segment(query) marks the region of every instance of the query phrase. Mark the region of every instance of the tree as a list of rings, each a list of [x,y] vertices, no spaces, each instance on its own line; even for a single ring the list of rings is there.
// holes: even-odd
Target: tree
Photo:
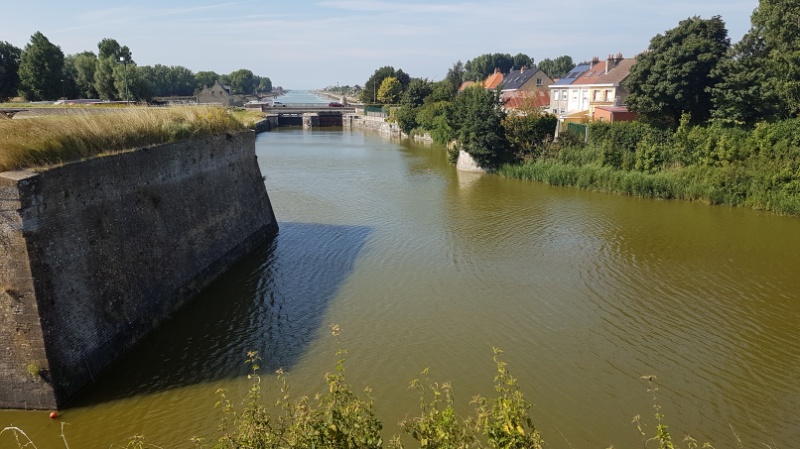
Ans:
[[[400,103],[404,105],[410,105],[416,107],[420,106],[424,103],[426,98],[433,92],[433,87],[431,82],[425,79],[415,78],[409,84],[400,97]]]
[[[455,90],[453,93],[453,96],[459,87],[460,87],[464,80],[465,71],[463,63],[460,61],[458,61],[449,69],[445,77],[445,81],[446,80],[453,86],[455,86]]]
[[[255,80],[253,72],[247,69],[239,69],[229,74],[231,91],[235,94],[250,94],[254,93],[257,86],[257,81]]]
[[[377,98],[380,103],[387,104],[394,104],[398,103],[402,92],[402,86],[399,80],[394,77],[387,77],[382,82],[378,91]]]
[[[459,148],[467,152],[483,167],[489,168],[497,166],[508,158],[509,154],[502,128],[502,122],[505,115],[500,107],[499,90],[487,90],[478,85],[473,85],[458,94],[453,102],[449,116],[450,126],[453,130],[458,141]]]
[[[19,77],[18,73],[20,61],[21,49],[18,48],[5,41],[0,41],[0,101],[5,101],[11,97],[16,96],[19,83]]]
[[[213,85],[216,80],[220,79],[220,75],[215,72],[211,71],[200,71],[195,74],[195,93],[200,91],[205,87],[209,87]]]
[[[759,5],[752,17],[752,25],[763,30],[764,44],[769,55],[767,65],[768,75],[765,83],[767,88],[774,92],[780,102],[780,110],[783,116],[796,117],[800,115],[800,4],[795,0],[760,0]]]
[[[677,27],[652,38],[647,52],[638,55],[625,84],[630,93],[627,99],[628,107],[639,114],[641,120],[677,127],[684,112],[691,114],[693,123],[703,123],[709,119],[711,108],[711,90],[719,81],[713,70],[729,49],[730,43],[724,23],[718,15],[706,20],[696,17],[681,21]]]
[[[101,99],[108,100],[123,99],[125,95],[125,80],[127,76],[127,72],[123,67],[130,65],[135,65],[130,49],[126,46],[121,46],[115,39],[104,38],[98,44],[98,57],[94,77],[94,86],[97,93]],[[123,66],[122,70],[115,68],[120,65]],[[117,89],[121,84],[122,90]],[[116,77],[120,78],[118,81]]]
[[[534,60],[530,56],[520,53],[519,53],[512,58],[513,62],[513,68],[519,69],[523,67],[530,68],[534,67]]]
[[[468,61],[464,66],[465,71],[464,80],[479,81],[494,73],[495,69],[499,69],[502,73],[507,74],[515,67],[518,62],[529,67],[533,67],[533,59],[528,56],[521,53],[513,57],[509,54],[493,53],[495,54],[484,54]]]
[[[61,96],[63,88],[62,81],[63,77],[64,55],[60,48],[52,43],[40,32],[36,32],[21,53],[19,67],[19,91],[28,100],[43,100],[55,99]]]
[[[94,88],[99,98],[105,100],[114,100],[119,98],[117,89],[116,89],[114,81],[114,67],[120,64],[112,57],[106,57],[104,58],[99,58],[97,62],[94,74]]]
[[[98,59],[112,58],[119,61],[121,56],[124,62],[129,63],[133,63],[130,50],[127,46],[121,46],[115,39],[105,38],[98,43]]]
[[[722,80],[712,88],[712,99],[714,106],[712,113],[713,120],[725,124],[752,125],[761,120],[774,118],[780,115],[780,100],[776,91],[767,85],[772,74],[769,68],[770,52],[765,41],[763,27],[754,26],[741,40],[731,48],[726,57],[722,59],[714,70],[713,75]]]
[[[97,65],[97,56],[92,52],[87,51],[69,56],[65,59],[65,69],[71,72],[74,85],[76,89],[76,97],[81,98],[97,98],[98,95],[94,85],[94,76]]]
[[[378,89],[381,85],[384,79],[388,77],[396,77],[396,72],[394,68],[390,66],[385,66],[376,70],[372,76],[367,80],[361,93],[360,99],[364,103],[370,103],[377,102]]]
[[[514,114],[505,116],[502,123],[506,139],[518,158],[523,159],[527,157],[537,157],[541,151],[545,142],[552,139],[559,119],[554,115],[541,112],[540,108],[532,107],[524,107]]]
[[[571,57],[567,55],[563,55],[554,59],[545,58],[539,62],[538,67],[539,68],[552,78],[560,78],[564,76],[575,67],[575,65]]]
[[[266,92],[267,93],[272,91],[272,83],[270,77],[263,77],[257,76],[256,78],[258,81],[256,91],[262,93]]]

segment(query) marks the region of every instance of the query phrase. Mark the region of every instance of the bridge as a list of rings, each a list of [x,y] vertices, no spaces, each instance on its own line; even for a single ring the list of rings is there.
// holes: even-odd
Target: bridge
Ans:
[[[337,107],[319,103],[277,103],[272,105],[264,103],[245,104],[246,109],[260,109],[270,123],[272,127],[287,126],[302,126],[305,128],[328,127],[342,127],[342,117],[346,114],[351,114],[355,112],[355,108],[350,106],[341,106]]]

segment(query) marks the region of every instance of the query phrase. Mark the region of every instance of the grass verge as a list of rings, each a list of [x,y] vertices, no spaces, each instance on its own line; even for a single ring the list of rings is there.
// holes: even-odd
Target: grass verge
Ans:
[[[182,107],[178,108],[120,108],[118,112],[94,115],[43,116],[34,118],[7,120],[0,121],[0,172],[36,167],[40,168],[88,158],[109,152],[120,151],[147,145],[179,141],[197,136],[233,132],[248,128],[247,124],[240,118],[221,107]]]

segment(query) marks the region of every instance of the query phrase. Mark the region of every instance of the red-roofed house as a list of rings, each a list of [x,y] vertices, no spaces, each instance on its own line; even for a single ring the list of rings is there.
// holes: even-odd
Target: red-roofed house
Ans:
[[[545,110],[549,109],[550,101],[550,97],[547,91],[541,90],[531,92],[523,91],[514,96],[506,98],[504,103],[503,108],[508,110],[531,109],[536,109]]]
[[[461,85],[458,90],[460,92],[475,83],[474,81],[464,81]]]
[[[485,89],[494,89],[498,87],[502,83],[503,79],[503,75],[500,70],[496,68],[494,73],[488,77],[486,79],[483,84]]]

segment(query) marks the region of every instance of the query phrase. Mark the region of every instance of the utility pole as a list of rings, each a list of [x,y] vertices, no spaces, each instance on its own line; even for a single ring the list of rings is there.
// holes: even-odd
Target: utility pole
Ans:
[[[125,95],[126,106],[128,103],[128,95],[127,74],[127,65],[123,56],[120,56],[120,62],[123,63],[123,69],[124,67],[123,75],[125,87],[124,93]]]

